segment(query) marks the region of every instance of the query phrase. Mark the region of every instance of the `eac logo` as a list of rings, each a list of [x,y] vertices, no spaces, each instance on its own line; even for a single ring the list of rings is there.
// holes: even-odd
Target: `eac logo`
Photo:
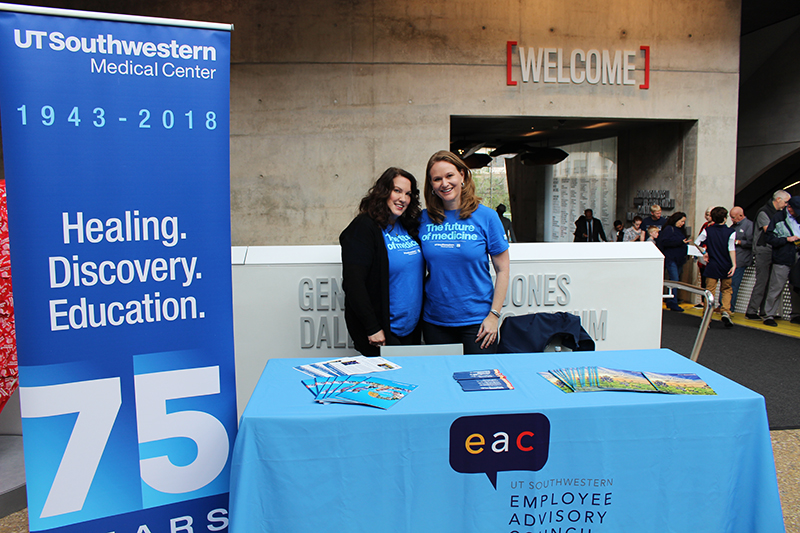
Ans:
[[[550,423],[546,416],[540,413],[488,415],[462,417],[455,420],[450,426],[450,450],[449,459],[451,467],[456,471],[462,473],[485,473],[496,490],[497,472],[526,470],[537,471],[544,467],[548,459],[549,449]]]

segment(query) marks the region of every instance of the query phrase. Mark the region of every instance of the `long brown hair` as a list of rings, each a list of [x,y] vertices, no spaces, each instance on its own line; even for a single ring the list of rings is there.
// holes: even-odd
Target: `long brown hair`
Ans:
[[[464,182],[461,192],[459,219],[466,219],[480,206],[480,199],[476,194],[475,184],[469,168],[458,156],[449,151],[439,151],[432,155],[427,164],[424,192],[426,206],[429,216],[434,223],[441,224],[444,219],[444,205],[442,200],[434,193],[431,181],[431,168],[435,163],[443,161],[452,164],[463,174]]]
[[[411,199],[406,210],[399,218],[403,226],[412,237],[416,237],[419,231],[421,208],[419,199],[420,195],[415,177],[405,170],[395,167],[390,167],[382,173],[374,185],[362,199],[359,206],[359,214],[366,214],[376,221],[380,227],[384,229],[388,226],[390,218],[390,211],[388,205],[388,200],[394,188],[393,179],[398,176],[408,179],[411,185]]]

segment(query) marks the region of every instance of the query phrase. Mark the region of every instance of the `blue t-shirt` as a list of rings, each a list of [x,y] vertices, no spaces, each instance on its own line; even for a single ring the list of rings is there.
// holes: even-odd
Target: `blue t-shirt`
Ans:
[[[502,223],[494,210],[482,205],[468,219],[460,220],[458,210],[446,211],[443,223],[438,225],[432,222],[426,209],[422,213],[420,231],[422,250],[430,277],[425,284],[424,320],[432,324],[451,327],[480,324],[490,311],[494,293],[494,288],[491,277],[489,256],[499,255],[509,248]]]
[[[423,293],[422,288],[425,268],[422,254],[419,244],[411,237],[400,223],[388,226],[383,231],[389,262],[389,314],[391,331],[398,336],[406,336],[412,333],[418,322],[422,305]]]

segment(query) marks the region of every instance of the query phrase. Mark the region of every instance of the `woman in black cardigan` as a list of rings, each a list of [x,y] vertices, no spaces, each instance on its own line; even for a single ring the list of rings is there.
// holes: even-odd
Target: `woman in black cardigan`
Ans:
[[[377,356],[382,345],[420,344],[420,329],[418,325],[422,306],[424,264],[418,238],[421,209],[416,179],[407,171],[392,167],[384,172],[360,203],[359,214],[339,236],[342,254],[343,287],[345,294],[345,319],[349,333],[357,350],[366,356]]]
[[[664,263],[667,279],[674,281],[680,281],[681,272],[687,257],[687,244],[692,241],[685,233],[686,214],[682,212],[676,212],[669,217],[659,233],[655,243],[664,256]],[[665,301],[667,308],[677,312],[683,312],[677,301],[677,290],[675,295]]]

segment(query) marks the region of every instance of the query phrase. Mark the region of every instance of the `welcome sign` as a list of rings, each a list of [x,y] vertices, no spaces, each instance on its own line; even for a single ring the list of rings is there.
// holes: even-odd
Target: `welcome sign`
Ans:
[[[0,5],[0,101],[20,369],[20,387],[30,531],[93,532],[219,531],[227,528],[230,455],[236,428],[230,256],[229,167],[229,72],[230,26]]]

